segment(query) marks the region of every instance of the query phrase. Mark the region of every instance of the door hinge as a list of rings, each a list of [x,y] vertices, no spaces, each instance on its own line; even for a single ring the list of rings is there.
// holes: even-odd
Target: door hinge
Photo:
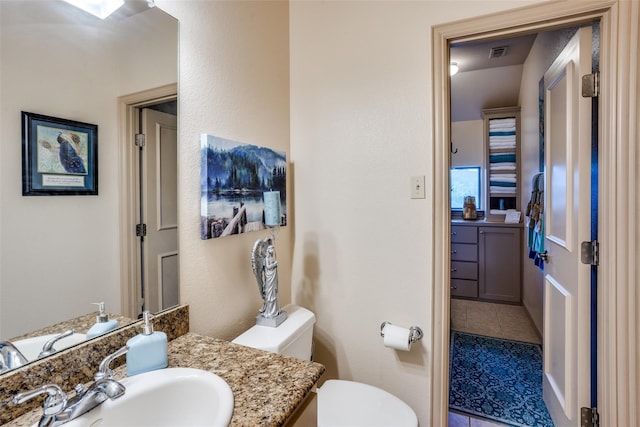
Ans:
[[[581,263],[585,264],[597,266],[599,263],[599,242],[596,240],[592,241],[585,241],[581,243]]]
[[[599,81],[599,73],[593,73],[586,75],[582,76],[582,96],[588,98],[600,96],[599,95],[600,86]]]
[[[147,229],[146,224],[136,224],[136,237],[145,237],[147,234]]]
[[[135,145],[139,147],[144,147],[146,141],[145,134],[136,134],[135,137]]]
[[[581,407],[581,427],[599,427],[599,416],[597,408]]]

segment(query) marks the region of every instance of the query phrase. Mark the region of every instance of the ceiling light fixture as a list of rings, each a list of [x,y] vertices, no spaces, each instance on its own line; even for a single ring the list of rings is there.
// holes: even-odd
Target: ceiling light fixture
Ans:
[[[450,76],[452,76],[456,74],[459,70],[459,68],[456,62],[451,62],[450,65]]]
[[[68,3],[85,11],[101,19],[105,19],[125,3],[123,0],[63,0]]]

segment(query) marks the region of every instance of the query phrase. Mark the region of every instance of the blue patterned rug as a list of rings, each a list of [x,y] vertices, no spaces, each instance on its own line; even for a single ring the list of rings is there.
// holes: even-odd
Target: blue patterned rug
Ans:
[[[493,338],[452,331],[450,357],[450,386],[449,407],[453,410],[514,426],[553,427],[553,423],[542,398],[542,351],[539,345]]]

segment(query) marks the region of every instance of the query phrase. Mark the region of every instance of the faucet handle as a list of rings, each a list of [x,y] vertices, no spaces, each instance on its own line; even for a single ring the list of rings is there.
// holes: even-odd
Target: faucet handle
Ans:
[[[46,384],[29,391],[16,394],[13,399],[13,404],[20,404],[32,399],[42,394],[48,394],[43,404],[44,415],[49,416],[58,414],[63,411],[67,404],[68,396],[57,384]]]
[[[94,375],[94,380],[96,381],[104,379],[109,379],[113,377],[113,371],[109,367],[110,363],[115,359],[120,356],[125,354],[130,348],[126,345],[113,353],[104,358],[100,364],[98,370]]]
[[[49,340],[45,343],[41,352],[39,353],[38,358],[41,358],[53,354],[57,350],[52,346],[58,341],[69,336],[73,335],[75,331],[71,329],[60,334],[55,336]]]

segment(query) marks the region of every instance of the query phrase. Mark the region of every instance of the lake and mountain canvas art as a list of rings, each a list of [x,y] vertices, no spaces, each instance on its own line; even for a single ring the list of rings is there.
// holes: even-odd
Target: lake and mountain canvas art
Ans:
[[[285,226],[287,222],[286,205],[286,172],[287,166],[286,153],[269,148],[235,141],[207,134],[201,134],[201,236],[203,240],[222,237],[265,229],[265,216],[264,193],[278,192],[280,201],[279,226]]]

